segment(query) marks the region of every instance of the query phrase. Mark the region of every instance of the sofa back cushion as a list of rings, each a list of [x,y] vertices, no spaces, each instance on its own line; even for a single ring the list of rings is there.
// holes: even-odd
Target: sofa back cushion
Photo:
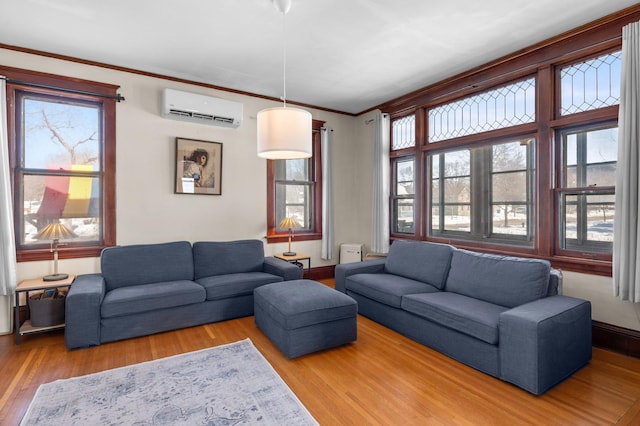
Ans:
[[[446,284],[446,291],[453,292],[510,308],[539,299],[547,295],[550,276],[550,263],[545,260],[520,258],[472,252],[464,250],[455,250],[452,257],[451,267]]]
[[[215,242],[197,242],[193,244],[193,248],[195,275],[196,280],[204,277],[236,273],[257,272],[263,271],[264,257],[264,250],[263,243],[258,240],[239,240],[237,241]]]
[[[450,265],[453,247],[448,245],[426,242],[395,240],[391,246],[385,264],[385,272],[423,282],[431,285],[439,289],[443,289],[445,285]]]
[[[103,250],[101,256],[101,271],[105,281],[107,291],[122,287],[160,282],[186,280],[193,280],[194,274],[192,249],[190,243],[185,241],[165,243],[121,246],[108,247]]]

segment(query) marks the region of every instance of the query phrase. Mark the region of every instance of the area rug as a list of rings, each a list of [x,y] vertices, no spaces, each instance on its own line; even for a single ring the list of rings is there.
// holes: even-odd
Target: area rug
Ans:
[[[315,420],[249,339],[238,342],[84,376],[51,382],[40,386],[23,419],[21,425],[137,425],[318,425]]]

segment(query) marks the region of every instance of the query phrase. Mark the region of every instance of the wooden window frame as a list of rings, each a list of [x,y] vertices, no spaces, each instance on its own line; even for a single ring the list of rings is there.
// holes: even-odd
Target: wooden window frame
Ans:
[[[0,72],[7,80],[7,91],[9,155],[14,203],[14,229],[23,229],[18,222],[22,220],[22,205],[15,199],[20,193],[20,174],[17,163],[19,156],[17,150],[21,148],[16,120],[18,120],[16,104],[19,91],[56,97],[101,103],[102,113],[101,121],[103,134],[101,176],[102,239],[98,243],[84,244],[79,242],[59,247],[59,259],[99,257],[103,248],[115,245],[116,241],[115,179],[116,167],[116,112],[115,99],[118,86],[26,70],[0,66]],[[17,262],[51,260],[50,243],[34,244],[27,247],[19,245],[19,236],[16,234]]]
[[[313,120],[312,127],[312,150],[313,152],[311,164],[310,177],[313,183],[311,191],[312,201],[312,217],[310,229],[304,230],[294,230],[294,240],[301,241],[320,240],[322,237],[322,167],[321,144],[321,132],[325,122],[317,120]],[[275,160],[267,160],[267,233],[266,238],[268,243],[280,243],[288,241],[288,231],[279,231],[277,227],[276,218],[276,190],[275,167]]]

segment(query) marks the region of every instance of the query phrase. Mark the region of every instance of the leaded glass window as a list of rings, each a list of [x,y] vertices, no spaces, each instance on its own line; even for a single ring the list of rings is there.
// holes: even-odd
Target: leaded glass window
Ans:
[[[530,78],[452,102],[430,109],[428,114],[429,128],[429,143],[438,142],[454,138],[517,125],[534,122],[536,118],[535,113],[535,78]]]
[[[392,121],[392,150],[396,150],[413,147],[415,146],[415,115],[410,115]]]
[[[618,51],[565,67],[560,69],[561,91],[561,105],[560,112],[562,116],[596,109],[619,104],[620,97],[621,59],[621,52]]]

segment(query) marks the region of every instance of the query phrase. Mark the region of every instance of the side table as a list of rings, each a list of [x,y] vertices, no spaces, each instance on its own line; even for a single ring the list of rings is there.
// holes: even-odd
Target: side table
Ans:
[[[311,273],[310,272],[311,268],[311,263],[310,256],[305,254],[300,253],[296,253],[296,254],[291,256],[287,256],[281,253],[282,254],[276,254],[273,256],[279,259],[284,260],[290,263],[301,263],[301,261],[307,261],[307,272]],[[304,265],[303,267],[303,276],[304,274]]]
[[[20,317],[19,313],[20,307],[20,294],[25,292],[26,298],[26,305],[29,310],[29,292],[36,291],[40,291],[62,287],[70,287],[76,275],[69,275],[69,277],[63,280],[53,281],[45,281],[41,278],[25,280],[21,281],[16,287],[15,292],[15,316],[16,344],[20,344],[20,337],[23,335],[50,331],[64,328],[64,323],[43,327],[36,327],[32,325],[30,320],[26,320],[20,327]]]

